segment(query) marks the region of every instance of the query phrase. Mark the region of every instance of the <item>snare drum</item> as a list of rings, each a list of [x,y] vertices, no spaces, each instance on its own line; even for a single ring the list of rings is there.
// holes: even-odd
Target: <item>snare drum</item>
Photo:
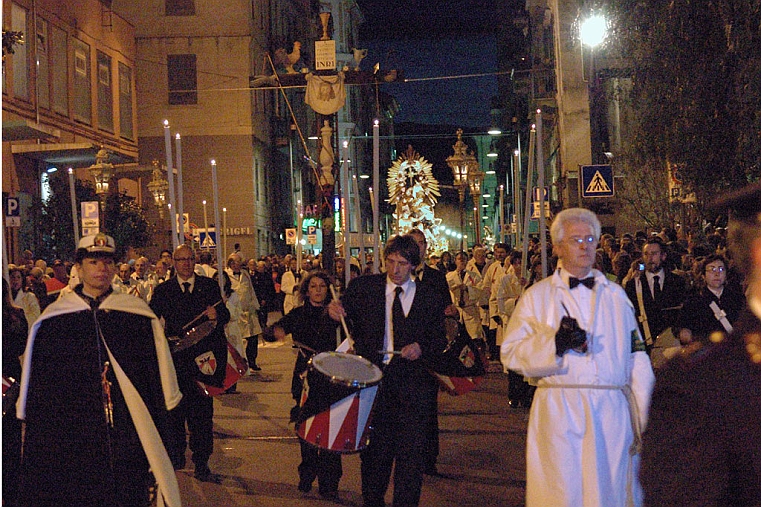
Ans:
[[[371,362],[357,355],[335,352],[322,352],[312,357],[305,375],[301,401],[301,411],[296,423],[296,433],[304,441],[321,449],[342,453],[359,452],[368,445],[372,409],[382,375],[381,370]]]

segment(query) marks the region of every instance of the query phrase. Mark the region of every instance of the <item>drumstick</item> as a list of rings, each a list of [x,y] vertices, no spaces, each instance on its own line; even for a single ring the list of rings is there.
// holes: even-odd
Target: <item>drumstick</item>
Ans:
[[[202,312],[182,328],[183,331],[185,331],[192,327],[193,324],[200,319],[205,315],[206,310]],[[223,302],[221,299],[219,301],[212,305],[212,307],[216,307],[218,305]]]
[[[343,329],[347,337],[353,345],[353,339],[352,339],[348,329],[347,325],[343,316],[341,316],[340,319]],[[335,290],[335,287],[331,284],[330,283],[330,287],[332,295],[334,300],[339,301],[339,299]]]
[[[297,347],[308,351],[316,354],[317,350],[302,343],[295,340],[293,340],[293,344]]]
[[[402,355],[402,351],[400,350],[380,350],[379,349],[378,354],[399,355]]]

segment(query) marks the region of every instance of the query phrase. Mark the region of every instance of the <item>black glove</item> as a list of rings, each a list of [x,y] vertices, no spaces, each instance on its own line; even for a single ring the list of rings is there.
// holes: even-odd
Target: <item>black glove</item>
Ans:
[[[581,353],[586,353],[587,349],[587,345],[586,332],[580,328],[576,319],[568,316],[563,316],[560,323],[560,327],[555,337],[556,345],[556,354],[561,358],[570,348]]]

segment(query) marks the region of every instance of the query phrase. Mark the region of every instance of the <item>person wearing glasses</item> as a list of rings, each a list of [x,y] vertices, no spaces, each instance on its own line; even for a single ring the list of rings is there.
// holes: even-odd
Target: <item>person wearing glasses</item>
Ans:
[[[501,360],[505,371],[512,370],[526,377],[537,387],[530,410],[528,423],[526,507],[570,505],[642,505],[641,488],[637,480],[639,432],[645,425],[654,376],[630,301],[621,287],[593,268],[601,225],[594,212],[577,207],[561,211],[553,221],[550,231],[555,252],[559,258],[558,267],[553,274],[527,289],[520,298],[508,323],[501,349]]]
[[[193,250],[186,245],[179,245],[173,255],[176,276],[156,287],[150,306],[159,319],[164,318],[166,337],[185,338],[189,327],[201,328],[208,320],[214,327],[196,343],[172,354],[179,384],[183,397],[179,405],[169,413],[169,426],[166,438],[166,447],[175,470],[185,468],[185,450],[188,445],[185,428],[186,423],[189,435],[189,445],[195,467],[194,477],[203,482],[221,483],[221,478],[210,470],[208,462],[213,451],[213,399],[203,394],[196,381],[221,387],[225,377],[225,366],[227,362],[227,340],[225,334],[225,326],[230,320],[230,312],[222,301],[220,286],[213,279],[194,274],[195,256]]]
[[[720,255],[710,255],[704,260],[699,282],[701,286],[700,290],[689,296],[684,304],[679,323],[678,337],[681,345],[686,345],[698,340],[706,344],[713,332],[731,332],[733,326],[745,305],[745,298],[739,287],[732,284],[727,284],[727,263],[724,257]]]

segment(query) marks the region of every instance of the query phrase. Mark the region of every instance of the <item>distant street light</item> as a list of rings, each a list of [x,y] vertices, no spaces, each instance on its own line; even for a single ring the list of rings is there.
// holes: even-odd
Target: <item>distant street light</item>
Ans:
[[[163,172],[157,159],[152,161],[153,166],[152,177],[151,181],[146,185],[154,198],[154,203],[158,209],[159,215],[162,220],[164,217],[164,209],[166,205],[166,193],[168,189],[168,181],[163,178]]]
[[[583,21],[580,26],[580,37],[583,44],[589,46],[590,48],[594,48],[602,43],[606,37],[607,25],[607,21],[604,15],[600,14],[595,14]]]
[[[98,196],[104,216],[101,222],[102,227],[105,223],[105,213],[106,197],[108,194],[110,181],[113,176],[114,165],[108,162],[109,152],[102,147],[96,154],[96,163],[87,169],[89,173],[93,178],[95,183],[95,191]]]
[[[479,172],[479,165],[473,153],[468,150],[466,145],[462,140],[463,129],[458,128],[456,132],[457,136],[457,142],[453,145],[454,155],[448,157],[446,160],[453,173],[454,181],[454,185],[458,190],[460,201],[460,233],[464,233],[465,225],[464,206],[465,192],[469,184],[471,171]],[[476,225],[476,235],[478,238],[478,225]],[[465,250],[464,246],[461,241],[461,250]],[[480,182],[478,186],[480,196]],[[481,176],[481,183],[483,180],[483,176]]]
[[[590,121],[591,163],[604,163],[602,152],[607,151],[601,138],[600,125],[603,116],[600,111],[601,103],[601,86],[598,79],[595,62],[595,50],[606,39],[608,22],[603,14],[593,14],[581,23],[579,35],[582,43],[582,73],[584,64],[583,46],[589,47],[589,78],[584,77],[588,82],[589,117]]]

